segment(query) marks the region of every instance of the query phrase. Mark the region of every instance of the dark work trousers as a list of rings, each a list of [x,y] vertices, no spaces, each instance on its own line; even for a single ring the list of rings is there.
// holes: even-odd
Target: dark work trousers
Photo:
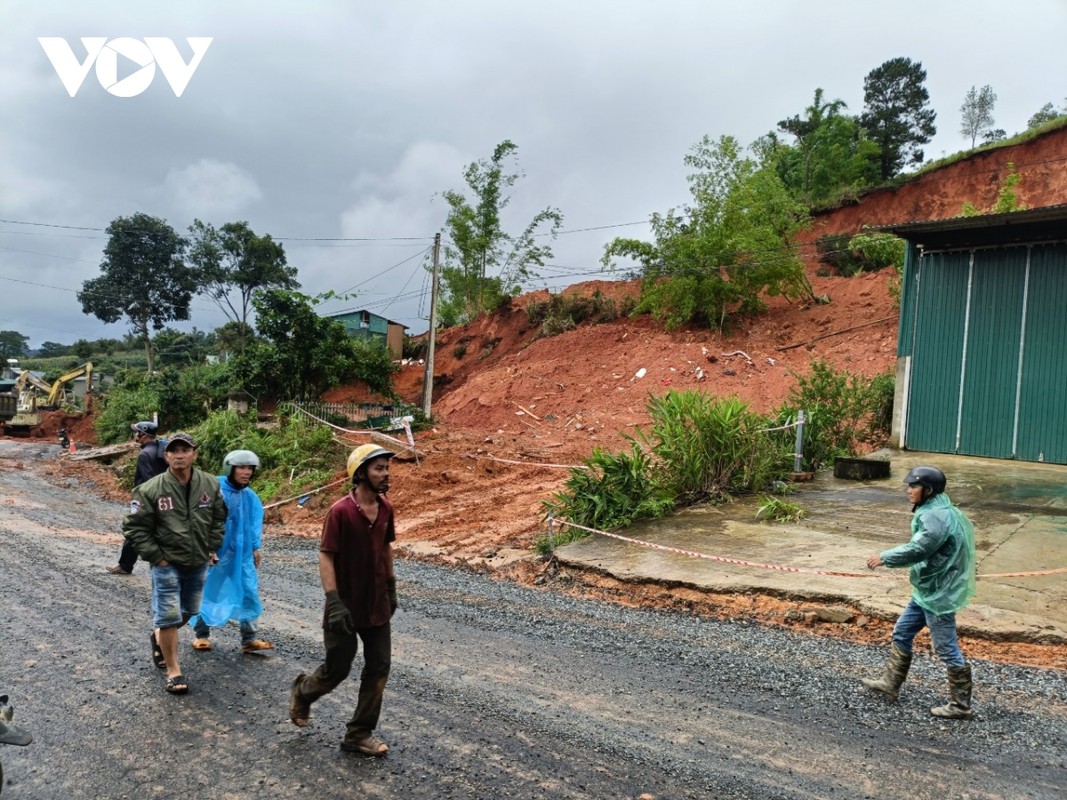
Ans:
[[[305,676],[296,686],[300,698],[309,704],[336,688],[349,674],[358,649],[358,643],[361,638],[364,646],[364,661],[356,710],[347,727],[345,742],[355,743],[369,736],[378,725],[384,691],[391,665],[391,626],[388,622],[383,626],[358,629],[355,634],[339,634],[324,628],[325,660],[310,676]]]
[[[128,573],[132,573],[138,559],[138,554],[127,539],[123,544],[118,563],[119,567]]]

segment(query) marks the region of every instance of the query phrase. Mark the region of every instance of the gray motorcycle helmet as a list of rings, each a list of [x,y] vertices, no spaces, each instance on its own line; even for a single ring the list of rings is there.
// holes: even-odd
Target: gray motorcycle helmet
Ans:
[[[260,461],[257,455],[252,451],[248,450],[234,450],[226,454],[223,461],[223,470],[225,475],[232,475],[233,467],[244,466],[250,466],[258,470],[260,465]]]

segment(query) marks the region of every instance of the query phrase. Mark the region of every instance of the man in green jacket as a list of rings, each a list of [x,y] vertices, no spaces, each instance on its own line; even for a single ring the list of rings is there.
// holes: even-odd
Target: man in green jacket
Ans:
[[[194,468],[198,446],[190,434],[178,432],[169,439],[165,452],[169,467],[167,471],[134,488],[130,512],[123,524],[123,534],[139,555],[151,565],[153,629],[151,636],[152,658],[157,667],[167,671],[166,691],[175,695],[188,692],[188,683],[182,674],[178,659],[178,630],[199,612],[203,588],[209,565],[214,562],[224,536],[227,508],[216,476]]]
[[[909,471],[904,480],[912,507],[911,538],[909,543],[869,556],[867,567],[908,567],[913,596],[894,626],[890,656],[881,677],[862,679],[863,685],[896,699],[909,670],[912,659],[914,638],[924,627],[929,629],[934,650],[947,668],[951,702],[930,709],[934,716],[952,719],[972,719],[972,674],[958,644],[955,613],[966,605],[975,592],[976,553],[973,523],[952,503],[945,492],[947,481],[940,469],[928,466],[918,466]]]

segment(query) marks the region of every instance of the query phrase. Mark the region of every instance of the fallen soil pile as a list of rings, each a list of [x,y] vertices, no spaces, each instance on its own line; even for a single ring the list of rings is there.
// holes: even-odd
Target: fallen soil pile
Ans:
[[[894,370],[898,311],[888,289],[896,274],[891,270],[848,278],[828,276],[814,258],[814,240],[823,235],[858,232],[862,226],[954,216],[965,201],[983,209],[992,205],[1011,161],[1022,177],[1016,190],[1030,208],[1060,202],[1067,188],[1067,129],[1060,129],[1025,145],[991,151],[926,175],[899,188],[871,193],[858,203],[819,215],[801,242],[815,294],[827,296],[829,303],[811,304],[770,297],[764,314],[736,320],[729,331],[686,329],[670,333],[648,318],[625,317],[543,338],[525,308],[548,297],[543,291],[515,299],[509,308],[439,335],[435,360],[434,429],[418,435],[421,463],[396,463],[391,496],[397,506],[400,549],[409,556],[468,567],[527,582],[545,579],[544,565],[531,557],[531,546],[544,532],[541,503],[561,488],[569,465],[580,463],[595,448],[618,449],[635,427],[647,422],[646,401],[671,389],[697,389],[720,397],[737,396],[762,413],[778,407],[815,359],[866,377]],[[571,585],[637,604],[681,606],[784,622],[796,605],[766,598],[691,597],[685,592],[619,584],[608,579],[571,575]],[[276,530],[318,537],[324,511],[342,493],[339,487],[272,511],[267,520]],[[108,468],[63,460],[55,470],[89,476],[105,495],[125,502],[125,494]],[[96,442],[90,418],[50,416],[37,434],[52,438],[62,423],[79,448]],[[593,281],[566,290],[590,296],[597,292],[618,303],[640,291],[637,283]],[[423,367],[410,364],[395,379],[404,400],[421,405]],[[848,628],[847,636],[884,641],[887,624],[872,620],[869,626]],[[324,398],[336,402],[370,399],[364,387],[341,387]],[[970,645],[975,655],[994,654],[999,644]]]

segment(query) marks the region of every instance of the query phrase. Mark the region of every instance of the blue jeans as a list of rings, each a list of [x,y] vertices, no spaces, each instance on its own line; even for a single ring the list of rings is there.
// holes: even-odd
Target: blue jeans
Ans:
[[[966,662],[958,644],[955,614],[938,615],[923,608],[912,599],[901,614],[895,625],[892,638],[893,643],[906,654],[912,653],[912,644],[915,637],[924,627],[929,628],[934,649],[938,656],[947,667],[956,668],[963,668]]]
[[[205,582],[208,570],[208,563],[195,567],[180,567],[172,564],[164,567],[156,565],[151,566],[153,626],[157,628],[181,627],[194,615],[199,612]]]

